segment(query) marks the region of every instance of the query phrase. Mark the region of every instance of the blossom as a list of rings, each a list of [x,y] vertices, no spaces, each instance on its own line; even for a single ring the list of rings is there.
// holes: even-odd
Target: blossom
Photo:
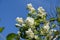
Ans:
[[[31,38],[34,38],[34,34],[32,30],[31,29],[30,27],[27,32],[26,30],[26,32],[27,36]]]
[[[32,8],[32,4],[30,3],[28,4],[27,5],[28,8]]]
[[[24,23],[23,22],[23,19],[18,17],[17,16],[16,21],[20,24]]]
[[[36,38],[34,39],[38,39],[38,35],[33,36]]]
[[[42,17],[45,15],[46,15],[46,14],[45,10],[41,7],[39,7],[38,10],[39,14],[38,15]]]
[[[58,30],[54,29],[51,29],[51,32],[56,32]]]
[[[40,12],[44,12],[45,10],[44,11],[43,7],[39,7],[38,10]]]
[[[29,26],[33,26],[34,24],[34,19],[31,17],[27,17],[26,22],[27,25]]]
[[[28,9],[30,10],[29,13],[33,13],[35,10],[36,9],[32,6],[31,2],[30,4],[27,4]]]
[[[47,30],[47,32],[50,28],[49,23],[48,21],[44,26],[43,28]]]

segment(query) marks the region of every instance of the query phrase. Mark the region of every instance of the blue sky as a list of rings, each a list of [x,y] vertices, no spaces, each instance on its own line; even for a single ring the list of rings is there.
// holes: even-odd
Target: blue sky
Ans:
[[[50,17],[56,17],[56,12],[55,8],[58,6],[60,6],[60,0],[0,0],[0,17],[2,20],[0,22],[0,26],[4,26],[5,28],[3,32],[2,33],[2,34],[4,37],[5,38],[7,34],[11,33],[14,32],[12,33],[17,33],[18,29],[15,27],[16,19],[15,21],[16,17],[23,17],[25,19],[28,13],[28,10],[26,10],[26,7],[28,3],[32,3],[32,4],[36,9],[40,6],[41,6],[46,10],[47,14],[51,15],[48,17],[52,16]]]

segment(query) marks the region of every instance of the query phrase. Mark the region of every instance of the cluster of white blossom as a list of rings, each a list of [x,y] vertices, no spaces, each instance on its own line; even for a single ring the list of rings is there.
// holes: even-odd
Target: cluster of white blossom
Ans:
[[[26,31],[24,30],[27,35],[29,38],[35,38],[35,39],[38,39],[38,35],[35,35],[34,30],[37,30],[37,29],[32,29],[34,25],[37,23],[38,24],[39,22],[36,21],[34,18],[29,16],[24,21],[23,18],[19,18],[19,17],[16,18],[16,20],[18,22],[16,25],[16,26],[18,26],[18,27],[24,27],[24,26],[27,26],[28,28]],[[49,21],[45,20],[46,21],[46,23],[44,23],[43,27],[42,27],[43,29],[41,30],[41,29],[39,29],[41,34],[42,33],[43,34],[47,32],[50,30],[50,33],[52,33],[53,31],[57,31],[57,30],[54,30],[52,29],[50,30],[50,26],[49,25],[50,25],[50,22]],[[38,8],[38,13],[36,12],[37,13],[36,15],[39,16],[43,18],[46,14],[45,10],[41,7]],[[35,9],[30,2],[30,4],[27,4],[28,9],[29,9],[30,13],[33,13],[35,11]],[[19,30],[18,34],[21,33]],[[37,19],[39,21],[39,20],[42,20],[39,18],[39,19]],[[35,17],[38,18],[38,17]],[[52,38],[52,35],[51,38]],[[37,22],[35,23],[35,22]],[[41,25],[39,24],[39,25]],[[43,29],[45,29],[43,30]],[[36,28],[36,27],[35,27]],[[23,30],[23,29],[22,29]]]
[[[27,33],[28,37],[38,39],[38,35],[34,35],[34,34],[31,28],[29,28],[27,32],[26,30],[26,35]]]
[[[29,26],[33,26],[34,24],[34,19],[31,17],[27,17],[25,21],[23,21],[23,19],[18,17],[17,16],[16,21],[19,23],[15,25],[17,26],[21,26],[19,27],[24,26],[25,26],[24,22]]]
[[[27,32],[26,30],[26,34],[29,36],[27,37],[34,38],[34,34],[32,30],[31,29],[30,27]]]
[[[27,17],[25,21],[25,22],[29,27],[33,26],[34,24],[34,19],[31,17]],[[22,18],[17,17],[16,20],[18,23],[17,22],[16,26],[23,27],[24,26],[24,22]],[[32,28],[29,28],[27,32],[26,30],[26,35],[27,33],[28,37],[33,38],[34,36],[34,34],[32,30],[30,29]],[[19,31],[18,34],[20,33]],[[36,37],[35,36],[35,38],[36,38]]]
[[[17,22],[16,26],[20,27],[24,26],[24,23],[23,18],[21,18],[17,17],[16,20],[18,23]]]
[[[38,10],[38,16],[41,16],[43,18],[44,15],[46,15],[46,13],[44,9],[42,8],[44,7],[39,7]]]
[[[47,22],[44,26],[43,28],[47,30],[47,32],[50,28],[49,24],[51,23]]]

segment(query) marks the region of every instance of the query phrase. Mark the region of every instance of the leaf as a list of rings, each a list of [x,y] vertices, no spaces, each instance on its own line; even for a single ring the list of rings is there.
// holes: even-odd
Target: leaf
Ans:
[[[4,27],[0,27],[0,34],[4,29]]]
[[[7,35],[6,40],[15,40],[15,39],[17,35],[15,33],[11,33]]]
[[[60,18],[57,18],[57,21],[60,22]]]
[[[60,14],[60,7],[57,7],[56,9],[58,14],[59,12]]]
[[[54,32],[55,35],[58,35],[59,33],[59,31]]]
[[[60,7],[57,7],[56,10],[57,12],[57,16],[60,17]]]
[[[39,32],[36,30],[34,30],[34,34],[38,34]]]
[[[50,22],[53,21],[57,20],[55,19],[57,18],[50,18]]]

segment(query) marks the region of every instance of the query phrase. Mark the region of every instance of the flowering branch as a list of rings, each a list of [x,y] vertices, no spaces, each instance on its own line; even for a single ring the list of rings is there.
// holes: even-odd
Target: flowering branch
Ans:
[[[22,38],[26,39],[27,40],[56,40],[54,39],[58,37],[56,36],[60,34],[58,30],[54,29],[56,26],[56,24],[54,23],[52,24],[50,23],[56,21],[56,18],[52,18],[49,20],[47,20],[46,16],[47,18],[47,14],[43,8],[44,7],[39,7],[37,11],[35,9],[30,2],[30,4],[29,4],[27,4],[27,8],[29,11],[28,17],[24,20],[22,19],[24,18],[17,17],[16,20],[17,21],[16,28],[17,26],[19,30],[18,35],[19,39]]]

